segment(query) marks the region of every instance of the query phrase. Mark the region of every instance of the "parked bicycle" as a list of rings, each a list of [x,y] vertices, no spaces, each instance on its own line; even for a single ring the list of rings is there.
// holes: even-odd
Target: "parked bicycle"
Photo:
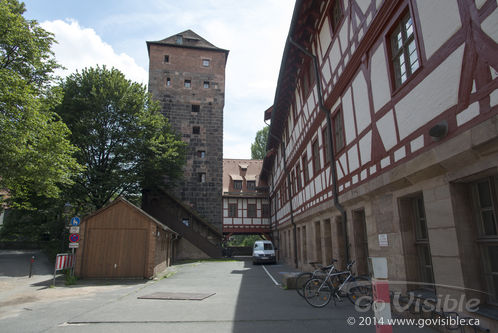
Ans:
[[[297,275],[296,280],[296,291],[300,296],[304,297],[304,287],[306,283],[310,280],[315,277],[324,277],[327,271],[331,269],[335,271],[334,263],[338,261],[336,259],[332,259],[332,265],[324,266],[319,262],[309,262],[309,264],[313,266],[314,270],[313,272],[303,272]]]
[[[367,277],[361,276],[354,276],[351,269],[356,261],[352,261],[347,266],[346,270],[340,272],[334,271],[334,267],[330,268],[326,276],[323,278],[316,276],[309,280],[304,287],[304,298],[311,306],[320,308],[325,306],[329,303],[331,299],[342,301],[342,297],[347,297],[354,305],[361,307],[365,307],[371,304],[372,300],[371,280]]]

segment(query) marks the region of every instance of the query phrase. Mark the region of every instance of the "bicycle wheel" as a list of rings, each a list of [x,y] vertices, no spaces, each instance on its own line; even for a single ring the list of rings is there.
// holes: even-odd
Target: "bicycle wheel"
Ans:
[[[347,294],[349,300],[356,306],[360,308],[365,308],[371,305],[373,301],[371,282],[370,279],[363,277],[356,277],[355,281],[351,282],[351,285]]]
[[[311,306],[319,308],[326,306],[330,302],[333,293],[333,289],[328,282],[317,278],[313,278],[306,283],[304,287],[304,295],[305,299]]]
[[[313,275],[309,272],[302,272],[304,273],[300,273],[296,278],[296,290],[299,295],[303,297],[304,297],[304,287],[307,281],[311,279]]]

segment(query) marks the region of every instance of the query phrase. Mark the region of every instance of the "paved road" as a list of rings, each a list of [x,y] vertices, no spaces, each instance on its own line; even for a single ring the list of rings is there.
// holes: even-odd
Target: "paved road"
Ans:
[[[0,332],[134,332],[138,331],[143,332],[270,332],[376,332],[374,327],[349,326],[346,321],[347,316],[355,315],[353,306],[347,300],[335,306],[331,304],[321,309],[312,308],[293,290],[285,290],[275,283],[280,283],[281,273],[292,270],[284,265],[265,266],[261,265],[253,266],[249,261],[234,261],[230,262],[212,262],[192,263],[174,266],[176,272],[173,276],[157,281],[124,281],[107,282],[83,281],[75,287],[44,288],[33,293],[46,292],[45,296],[34,302],[29,302],[16,305],[18,309],[1,319],[2,306],[0,300]],[[156,292],[191,292],[216,294],[201,301],[183,300],[150,300],[136,298]],[[394,332],[414,332],[427,331],[411,327],[396,328]],[[53,297],[61,293],[63,298]],[[64,295],[63,291],[69,291],[69,295]]]

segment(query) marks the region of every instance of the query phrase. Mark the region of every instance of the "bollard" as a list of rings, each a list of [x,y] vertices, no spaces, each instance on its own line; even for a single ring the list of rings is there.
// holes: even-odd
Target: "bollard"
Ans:
[[[35,260],[35,256],[32,256],[30,260],[29,273],[29,278],[31,278],[32,274],[32,270],[33,264]]]
[[[383,257],[369,257],[369,262],[370,270],[372,273],[373,310],[376,318],[376,333],[392,333],[391,314],[390,298],[388,280],[387,259]]]

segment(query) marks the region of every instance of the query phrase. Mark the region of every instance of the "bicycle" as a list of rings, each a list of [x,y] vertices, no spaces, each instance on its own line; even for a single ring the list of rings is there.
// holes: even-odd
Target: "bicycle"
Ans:
[[[338,261],[336,259],[332,259],[332,264],[327,266],[322,266],[320,262],[309,262],[309,264],[313,266],[314,270],[313,272],[303,272],[297,275],[296,280],[296,290],[299,295],[303,297],[304,297],[304,287],[307,281],[321,274],[323,275],[325,271],[331,269],[331,268],[335,271],[334,263]]]
[[[325,278],[314,277],[308,281],[304,287],[304,297],[308,304],[314,307],[320,308],[326,306],[334,296],[334,303],[336,298],[340,301],[342,301],[342,297],[347,297],[352,303],[361,307],[368,306],[372,300],[371,286],[368,277],[355,277],[351,271],[351,268],[355,261],[351,261],[347,266],[346,271],[336,272],[332,269],[330,269]],[[358,300],[362,300],[360,304],[356,304]],[[348,289],[344,289],[346,285]]]

